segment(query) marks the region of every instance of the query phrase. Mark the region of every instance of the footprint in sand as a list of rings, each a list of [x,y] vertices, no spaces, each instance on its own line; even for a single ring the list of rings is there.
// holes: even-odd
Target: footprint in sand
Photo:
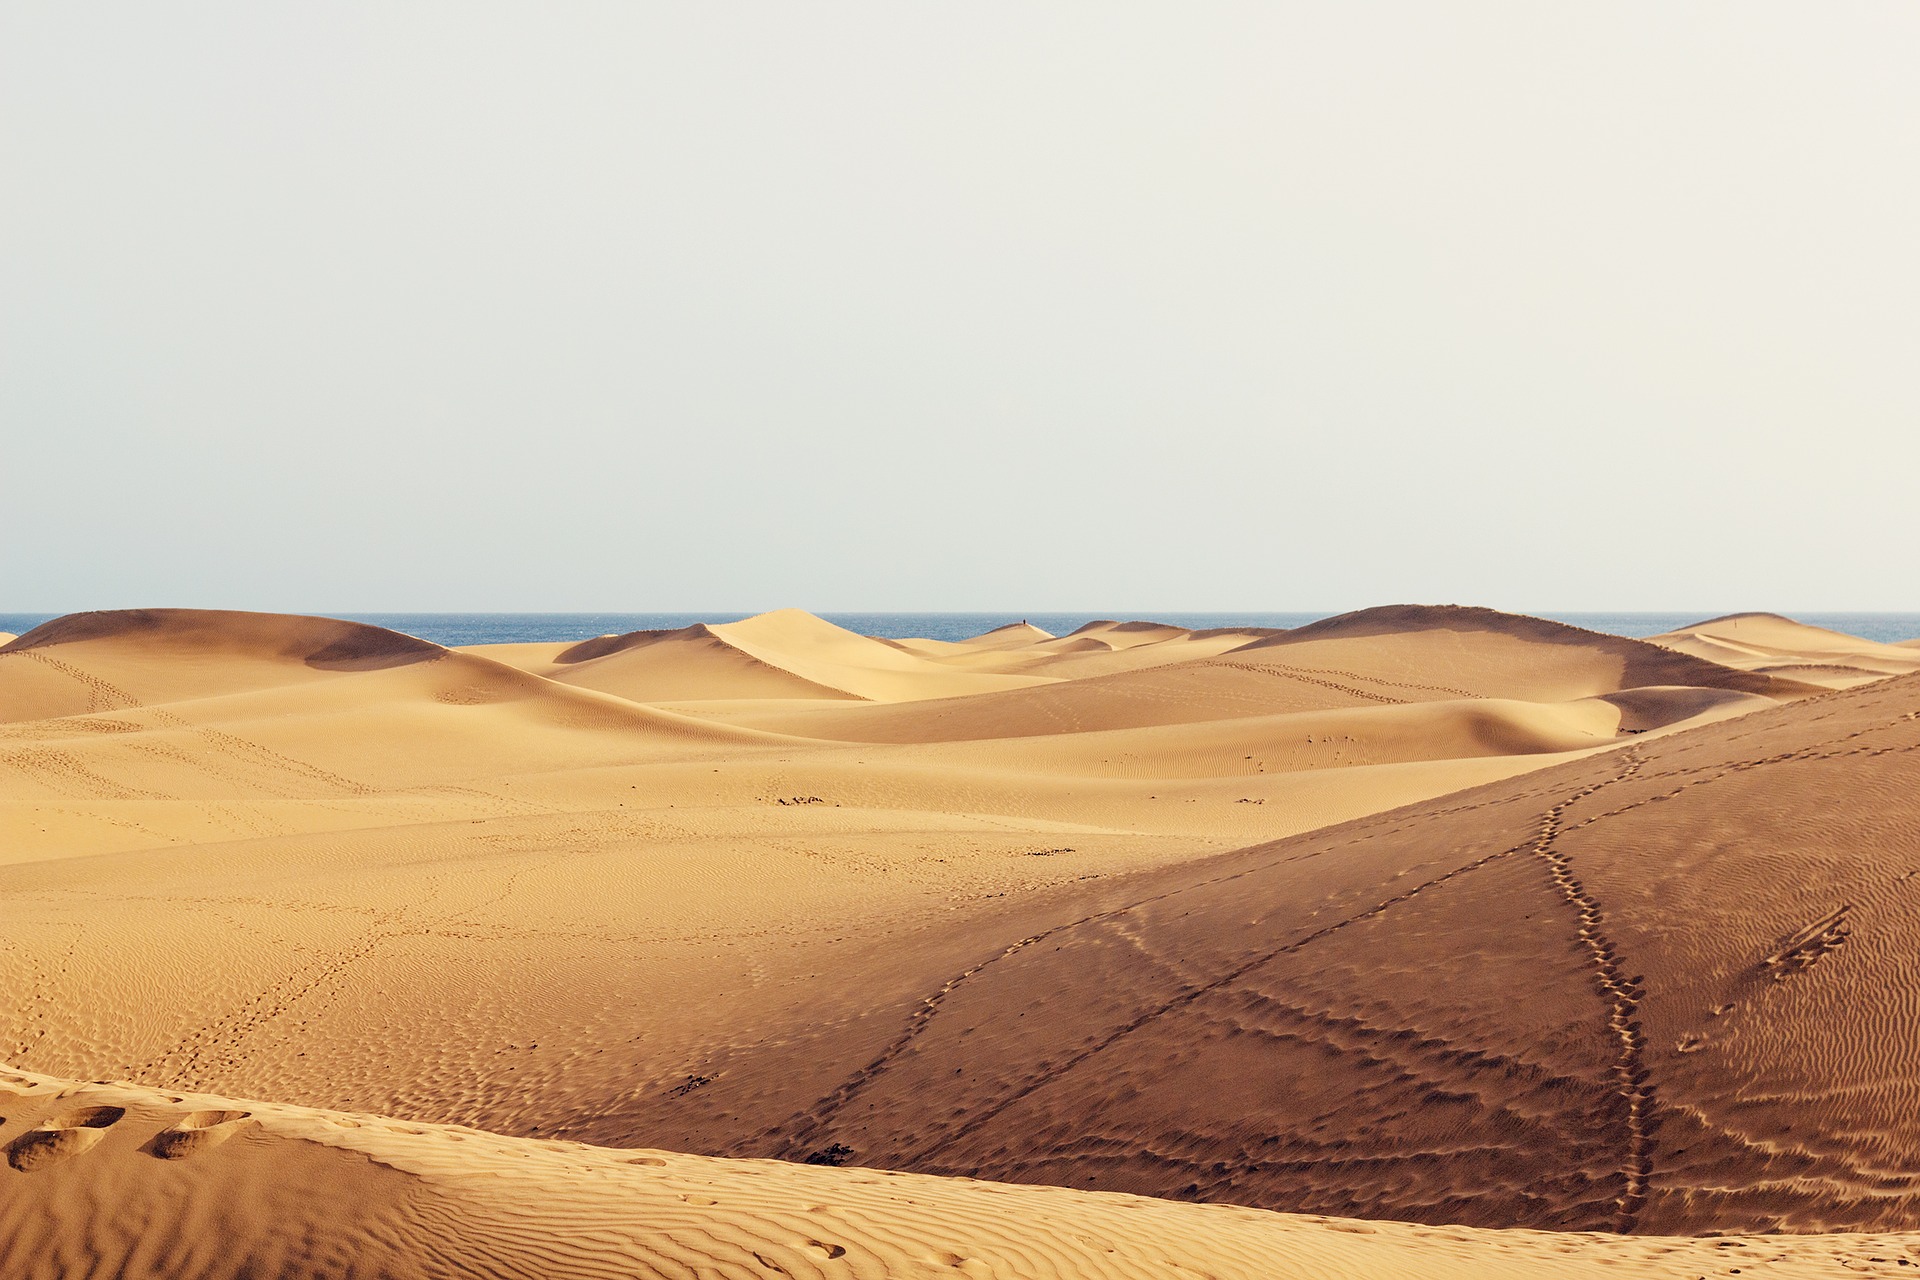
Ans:
[[[954,1269],[970,1276],[988,1274],[992,1268],[982,1260],[964,1256],[947,1250],[938,1250],[923,1256],[924,1260],[933,1264]]]
[[[103,1138],[106,1130],[126,1115],[124,1108],[107,1106],[74,1109],[51,1117],[34,1129],[13,1140],[7,1147],[7,1161],[16,1171],[28,1172],[87,1151]]]
[[[226,1110],[204,1110],[191,1113],[174,1125],[155,1136],[146,1149],[155,1157],[163,1159],[180,1159],[206,1151],[230,1138],[252,1114],[246,1111]]]

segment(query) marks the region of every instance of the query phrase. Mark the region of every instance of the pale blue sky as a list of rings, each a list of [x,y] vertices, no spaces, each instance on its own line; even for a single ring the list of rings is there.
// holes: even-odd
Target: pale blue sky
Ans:
[[[1412,599],[1540,609],[1911,608],[1920,445],[1920,8],[1907,4],[914,4],[552,3],[106,4],[12,0],[0,28],[0,610],[176,605],[287,609],[1321,609]]]

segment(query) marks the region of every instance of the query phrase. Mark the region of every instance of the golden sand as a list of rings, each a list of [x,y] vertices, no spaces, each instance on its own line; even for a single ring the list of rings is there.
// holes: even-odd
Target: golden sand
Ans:
[[[1099,623],[1063,638],[1015,625],[960,644],[864,638],[797,611],[664,633],[453,651],[376,628],[322,619],[168,610],[70,616],[0,647],[0,979],[0,1055],[19,1075],[0,1091],[0,1275],[1162,1275],[1905,1274],[1903,1238],[1822,1234],[1920,1225],[1914,954],[1920,954],[1920,652],[1745,614],[1644,643],[1482,610],[1400,607],[1274,634]]]

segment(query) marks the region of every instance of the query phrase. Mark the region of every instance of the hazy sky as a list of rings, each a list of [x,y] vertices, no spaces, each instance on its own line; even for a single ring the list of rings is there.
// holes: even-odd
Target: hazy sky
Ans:
[[[145,3],[9,0],[0,25],[0,610],[174,605],[285,609],[1320,609],[1414,599],[1539,609],[1920,608],[1920,5],[1906,4],[1083,3]]]

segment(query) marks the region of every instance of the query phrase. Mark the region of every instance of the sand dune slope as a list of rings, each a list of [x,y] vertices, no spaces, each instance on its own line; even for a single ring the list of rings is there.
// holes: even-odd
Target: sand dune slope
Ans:
[[[473,651],[562,682],[646,702],[768,698],[907,701],[1022,688],[1047,681],[1036,677],[937,661],[939,648],[964,658],[990,651],[991,646],[936,646],[932,656],[922,648],[860,636],[800,610],[787,609],[724,624],[698,624],[671,632],[637,632],[569,645],[475,646]],[[994,643],[1018,646],[1046,633],[1028,627]]]
[[[1153,643],[1190,634],[1186,629],[1171,625],[1146,621],[1126,621],[1098,620],[1083,625],[1063,639],[1070,641],[1086,638],[1095,638],[1113,648],[1118,649]]]
[[[1920,678],[1905,678],[1764,711],[1331,830],[1060,896],[1005,931],[981,932],[972,960],[904,1012],[891,1037],[847,1034],[743,1051],[713,1065],[716,1084],[679,1106],[635,1108],[620,1123],[696,1137],[767,1116],[765,1136],[733,1150],[798,1157],[843,1147],[859,1163],[1372,1217],[1646,1231],[1861,1229],[1912,1223],[1920,1213],[1920,1107],[1911,1065],[1920,1059],[1920,969]],[[780,1117],[790,1081],[829,1057],[840,1083]]]
[[[527,668],[562,683],[603,691],[640,702],[757,698],[851,700],[859,695],[810,680],[731,643],[710,626],[698,624],[681,630],[607,637],[557,649],[545,663]]]
[[[1092,622],[1066,636],[1056,637],[1024,624],[1014,624],[962,642],[893,641],[944,665],[976,671],[1046,677],[1060,681],[1142,670],[1217,656],[1246,643],[1280,633],[1269,629],[1250,628],[1194,631],[1157,622]]]
[[[1258,637],[1242,632],[1193,632],[1136,624],[993,653],[1007,671],[1017,667],[1058,680],[1040,687],[891,706],[774,706],[730,712],[733,723],[806,736],[869,742],[949,741],[1111,730],[1196,721],[1477,698],[1513,699],[1558,704],[1645,688],[1693,688],[1786,700],[1820,691],[1816,685],[1730,667],[1640,641],[1599,634],[1540,619],[1455,607],[1394,606],[1337,617],[1299,629]],[[1042,653],[1065,641],[1103,646],[1094,655]],[[1130,636],[1134,642],[1121,650],[1106,649],[1101,637]]]
[[[381,629],[314,619],[191,610],[81,616],[40,627],[0,653],[0,862],[463,816],[480,817],[525,811],[509,774],[534,766],[554,770],[671,760],[779,741],[762,734],[689,719],[606,695],[572,688]]]
[[[1903,645],[1888,645],[1797,622],[1774,614],[1744,613],[1713,619],[1667,634],[1651,637],[1651,642],[1736,669],[1783,676],[1828,687],[1846,688],[1886,677],[1920,670],[1920,656]]]
[[[1396,699],[1454,696],[1500,696],[1559,701],[1645,686],[1696,686],[1789,697],[1813,692],[1808,686],[1730,669],[1647,642],[1597,633],[1551,621],[1469,607],[1404,605],[1369,609],[1332,618],[1244,645],[1221,659],[1259,665],[1296,678],[1319,678],[1377,698]]]
[[[413,689],[446,706],[478,706],[531,701],[548,703],[559,719],[711,737],[716,729],[533,677],[509,666],[371,625],[302,616],[203,610],[132,610],[73,615],[54,620],[0,648],[0,723],[53,720],[270,693],[295,698],[345,691],[342,704],[378,699],[370,690],[381,687]],[[235,703],[206,708],[211,716],[233,716]]]
[[[21,1280],[113,1275],[124,1280],[238,1280],[242,1277],[581,1280],[645,1276],[869,1278],[970,1276],[1003,1280],[1208,1276],[1229,1280],[1302,1278],[1616,1276],[1643,1278],[1755,1273],[1784,1280],[1840,1274],[1892,1275],[1920,1255],[1920,1239],[1898,1236],[1672,1240],[1378,1224],[1034,1187],[495,1137],[489,1133],[259,1103],[8,1073],[0,1076],[0,1127],[9,1159],[0,1169],[0,1273]]]
[[[1255,670],[1196,661],[1068,680],[1017,691],[928,700],[916,703],[810,707],[787,705],[729,708],[724,714],[729,723],[830,740],[894,743],[995,739],[1132,728],[1369,705],[1368,699],[1270,676]]]
[[[853,633],[800,610],[786,609],[712,627],[713,631],[741,651],[821,685],[874,701],[905,701],[1027,687],[1042,681],[1025,676],[955,672],[879,640]]]
[[[204,610],[146,609],[74,614],[50,621],[0,647],[0,722],[50,718],[321,680],[340,672],[378,670],[430,661],[447,655],[440,646],[378,627],[330,619]]]
[[[1147,776],[1168,779],[1232,776],[1258,779],[1271,775],[1417,761],[1464,760],[1589,750],[1618,743],[1623,725],[1636,732],[1774,705],[1768,699],[1722,691],[1641,690],[1565,703],[1541,703],[1489,698],[1349,708],[954,744],[926,755],[946,762],[1017,768],[1066,770],[1083,777]]]
[[[956,643],[958,647],[977,650],[1018,647],[1052,639],[1052,634],[1025,621],[1021,621],[996,628]]]

